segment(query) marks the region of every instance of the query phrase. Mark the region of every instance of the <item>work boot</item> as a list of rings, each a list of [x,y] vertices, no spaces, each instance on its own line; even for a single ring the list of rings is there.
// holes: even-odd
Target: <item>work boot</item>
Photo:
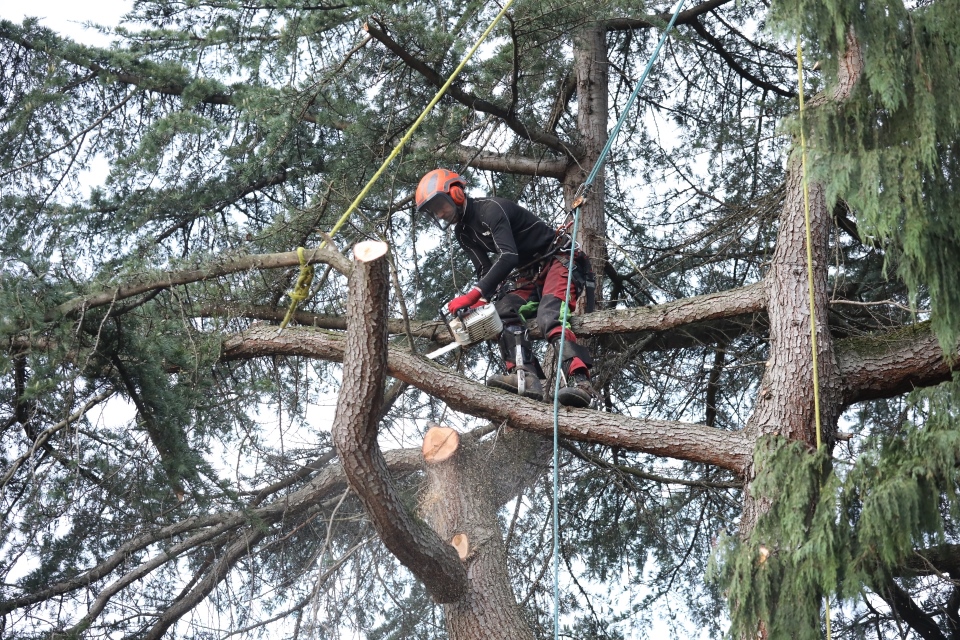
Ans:
[[[584,371],[577,371],[568,377],[568,384],[560,389],[558,395],[559,403],[563,405],[578,408],[586,408],[590,406],[592,400],[596,395],[588,376]]]
[[[502,375],[496,375],[488,377],[485,382],[486,386],[504,390],[513,393],[518,393],[518,376],[515,369],[513,372]],[[542,400],[543,396],[543,389],[540,380],[533,374],[522,369],[524,377],[524,390],[521,396],[537,400]]]

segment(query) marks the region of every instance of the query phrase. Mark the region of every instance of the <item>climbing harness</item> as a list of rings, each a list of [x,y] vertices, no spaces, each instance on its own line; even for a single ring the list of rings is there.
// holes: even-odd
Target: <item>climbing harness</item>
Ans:
[[[800,136],[801,148],[801,167],[805,224],[807,269],[811,342],[811,349],[813,373],[813,386],[816,438],[816,445],[819,452],[822,445],[817,344],[817,329],[816,325],[811,225],[807,168],[807,153],[804,126],[805,103],[804,105],[802,43],[798,33],[797,44],[797,58]],[[825,623],[826,639],[831,640],[831,627],[829,594],[825,598]]]
[[[378,169],[342,215],[328,234],[320,244],[319,249],[323,249],[357,209],[362,201],[385,171],[387,167],[397,156],[419,126],[443,96],[456,78],[510,7],[515,0],[507,0],[503,7],[477,41],[410,127]],[[293,316],[297,307],[302,300],[295,297],[297,289],[290,293],[291,303],[287,313],[279,328],[278,335]],[[305,277],[305,260],[301,257],[301,270],[298,282]],[[311,260],[316,252],[311,253]],[[297,248],[299,253],[302,248]]]
[[[579,226],[580,208],[587,198],[589,191],[601,168],[646,79],[650,72],[669,33],[676,22],[685,0],[679,0],[671,18],[633,91],[625,105],[598,158],[586,180],[576,194],[571,205],[573,221],[571,237],[576,238]],[[566,331],[561,331],[558,349],[553,404],[553,543],[554,615],[554,639],[559,640],[559,510],[558,506],[559,482],[559,395],[562,372],[563,352],[566,339]],[[569,268],[564,300],[569,298],[574,270]],[[561,325],[566,327],[568,309],[566,304],[562,307]],[[571,243],[570,252],[570,264],[575,260],[575,243]]]

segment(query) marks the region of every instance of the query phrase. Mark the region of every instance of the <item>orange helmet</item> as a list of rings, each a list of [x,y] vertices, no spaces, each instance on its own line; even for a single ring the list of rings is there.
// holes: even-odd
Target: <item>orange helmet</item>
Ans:
[[[417,211],[421,211],[427,203],[437,197],[446,197],[450,199],[457,209],[461,207],[466,203],[466,196],[464,190],[467,181],[458,174],[445,169],[436,169],[429,172],[422,177],[415,192],[415,199]]]

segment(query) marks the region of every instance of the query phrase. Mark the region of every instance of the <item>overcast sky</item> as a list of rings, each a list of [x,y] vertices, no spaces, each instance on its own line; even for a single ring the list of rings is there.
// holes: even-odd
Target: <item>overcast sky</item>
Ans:
[[[0,4],[0,18],[18,23],[28,16],[41,18],[42,24],[64,35],[81,42],[92,44],[105,44],[109,41],[94,30],[84,28],[82,23],[89,22],[113,26],[117,24],[119,17],[128,11],[132,5],[132,0],[96,0],[92,1],[74,0],[29,0],[17,2],[10,0],[3,0]]]

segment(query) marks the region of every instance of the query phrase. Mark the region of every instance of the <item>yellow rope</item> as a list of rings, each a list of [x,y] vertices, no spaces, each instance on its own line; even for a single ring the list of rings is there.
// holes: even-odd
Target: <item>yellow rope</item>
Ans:
[[[798,35],[797,44],[797,54],[799,106],[802,180],[805,220],[807,265],[808,288],[809,294],[809,305],[813,375],[813,387],[817,450],[822,447],[819,389],[819,379],[817,345],[817,330],[816,326],[811,223],[810,215],[809,190],[807,171],[807,153],[804,126],[804,115],[803,64],[801,40]],[[831,640],[831,628],[829,594],[825,600],[826,639]]]
[[[297,251],[300,264],[300,272],[293,290],[288,294],[292,302],[281,324],[281,329],[287,325],[295,312],[297,305],[309,296],[310,289],[314,275],[314,267],[307,262],[304,247],[298,247]]]
[[[320,245],[321,250],[326,245],[328,240],[332,238],[346,222],[369,192],[374,184],[382,175],[388,166],[396,157],[428,114],[439,101],[453,82],[515,0],[508,0],[494,19],[436,94],[398,143],[340,218]],[[291,306],[280,328],[282,330],[292,316],[299,302],[291,296]]]

